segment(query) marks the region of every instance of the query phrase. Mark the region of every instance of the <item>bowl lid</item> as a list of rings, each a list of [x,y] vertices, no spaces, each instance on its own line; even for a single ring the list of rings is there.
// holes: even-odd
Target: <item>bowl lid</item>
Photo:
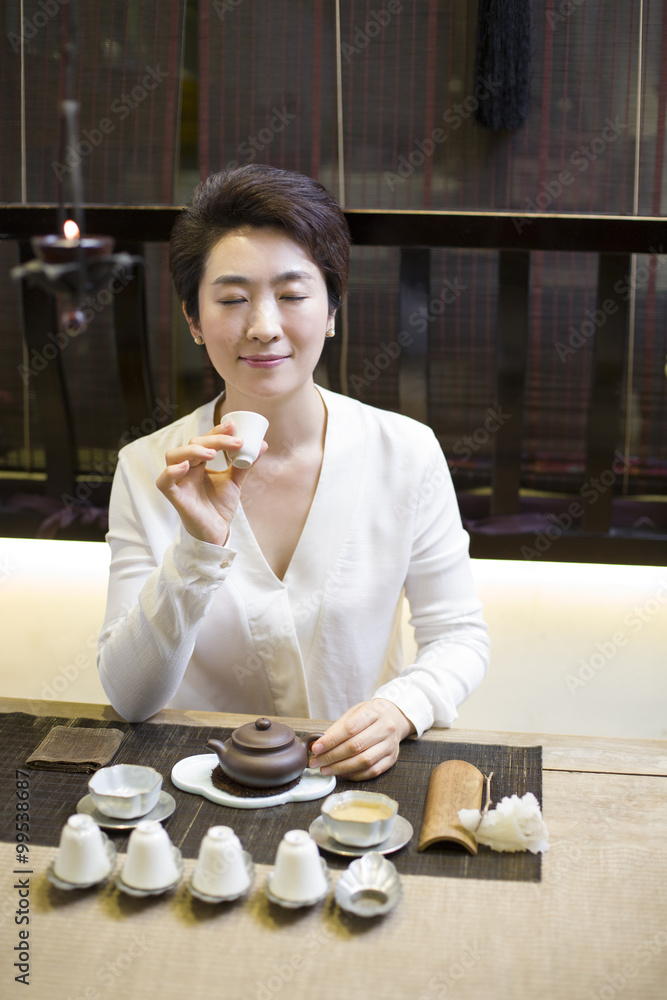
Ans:
[[[231,738],[235,746],[249,750],[271,750],[284,747],[294,742],[295,736],[295,731],[285,724],[269,720],[268,718],[263,717],[258,719],[253,723],[245,724],[234,731]]]

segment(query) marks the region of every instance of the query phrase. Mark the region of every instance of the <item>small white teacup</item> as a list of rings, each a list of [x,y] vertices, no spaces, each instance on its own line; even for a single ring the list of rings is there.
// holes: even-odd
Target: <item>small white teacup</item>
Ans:
[[[232,457],[232,465],[241,469],[247,469],[257,460],[263,440],[269,425],[268,420],[260,414],[253,411],[245,411],[241,410],[225,414],[221,422],[232,419],[234,424],[233,436],[243,439],[243,444],[239,451]],[[207,462],[207,466],[215,471],[223,471],[227,466],[226,455],[221,452],[212,461]]]
[[[197,864],[192,874],[192,887],[205,895],[222,897],[240,895],[250,887],[250,880],[240,840],[231,827],[224,826],[213,826],[208,830],[201,843]]]
[[[328,884],[317,845],[306,831],[299,829],[286,831],[277,851],[275,865],[271,878],[270,889],[272,894],[282,899],[293,902],[316,899],[326,893]]]
[[[360,847],[367,847],[379,844],[389,837],[398,809],[398,802],[385,794],[356,790],[347,790],[327,797],[321,807],[321,815],[329,835],[340,843]]]
[[[111,861],[107,853],[102,832],[91,816],[84,814],[76,814],[69,817],[61,833],[59,849],[54,862],[53,871],[56,876],[66,882],[77,884],[95,883],[107,877],[111,870]]]
[[[124,883],[133,888],[150,891],[165,888],[175,882],[179,876],[179,870],[175,860],[173,846],[167,832],[157,820],[140,820],[130,836],[126,857],[121,876]]]

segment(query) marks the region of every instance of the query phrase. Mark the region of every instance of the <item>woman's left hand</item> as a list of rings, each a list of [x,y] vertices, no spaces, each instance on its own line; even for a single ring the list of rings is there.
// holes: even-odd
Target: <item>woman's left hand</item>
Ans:
[[[401,740],[415,731],[414,726],[395,704],[383,698],[376,698],[351,707],[339,718],[311,748],[310,767],[320,767],[322,774],[333,774],[353,780],[363,780],[376,777],[392,766],[397,760]]]

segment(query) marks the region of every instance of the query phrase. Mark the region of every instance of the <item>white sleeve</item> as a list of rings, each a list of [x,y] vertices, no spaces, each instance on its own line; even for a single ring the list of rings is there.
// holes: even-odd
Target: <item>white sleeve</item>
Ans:
[[[457,717],[456,706],[468,697],[485,676],[489,659],[489,640],[470,566],[469,537],[462,525],[456,497],[447,463],[438,444],[436,457],[427,467],[417,494],[411,559],[405,587],[418,647],[417,659],[376,692],[376,697],[383,697],[395,703],[412,722],[419,737],[429,726],[450,727]]]
[[[112,549],[106,615],[98,643],[98,667],[102,685],[113,707],[129,722],[142,721],[164,707],[176,693],[191,657],[200,625],[216,592],[227,576],[235,555],[229,543],[224,547],[201,541],[191,536],[179,521],[173,543],[165,550],[161,565],[157,563],[128,481],[126,466],[121,453],[113,484],[109,512],[109,532],[107,539]],[[160,517],[155,505],[155,516]]]

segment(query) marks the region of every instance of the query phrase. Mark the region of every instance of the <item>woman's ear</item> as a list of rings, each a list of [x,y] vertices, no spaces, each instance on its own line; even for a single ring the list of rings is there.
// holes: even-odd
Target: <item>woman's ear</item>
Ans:
[[[191,334],[194,338],[201,333],[198,321],[195,320],[190,317],[187,311],[186,303],[183,300],[182,305],[182,310],[187,322],[190,329]]]
[[[329,312],[327,322],[327,337],[333,337],[335,334],[335,320],[337,312],[337,309],[332,310],[334,311]]]

